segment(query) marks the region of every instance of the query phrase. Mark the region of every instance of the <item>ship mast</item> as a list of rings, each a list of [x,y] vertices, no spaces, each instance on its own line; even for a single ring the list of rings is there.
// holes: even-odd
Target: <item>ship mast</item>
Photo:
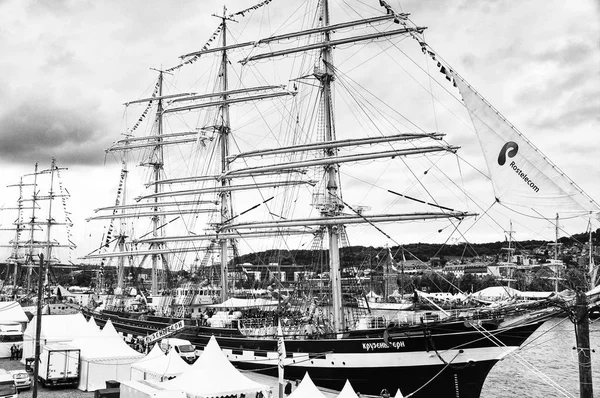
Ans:
[[[54,223],[52,216],[52,205],[54,197],[54,192],[53,188],[54,180],[54,175],[57,169],[55,157],[52,160],[50,171],[50,185],[48,199],[49,200],[48,207],[48,216],[46,224],[46,246],[45,257],[48,265],[45,269],[45,285],[49,284],[49,270],[50,266],[52,245],[50,240],[51,236],[51,228]],[[42,266],[43,258],[40,261],[40,272],[43,268],[43,264]],[[39,276],[37,276],[41,278],[41,271]],[[39,291],[38,296],[39,298]]]
[[[341,332],[344,327],[344,316],[342,304],[341,274],[339,252],[339,241],[340,235],[343,231],[343,225],[327,225],[327,231],[329,247],[330,276],[331,280],[333,312],[333,327],[335,332]],[[321,56],[323,67],[318,76],[321,86],[325,133],[324,141],[335,141],[335,136],[332,103],[331,87],[334,77],[332,50],[331,46],[326,46],[321,49]],[[343,208],[338,199],[338,186],[337,182],[338,164],[330,164],[324,167],[327,174],[326,181],[327,196],[325,199],[329,206],[323,207],[322,216],[338,216]],[[321,19],[325,27],[330,25],[328,0],[324,0],[321,9]],[[324,149],[325,157],[335,156],[336,149]],[[324,42],[330,42],[330,30],[324,30]]]
[[[559,245],[558,241],[559,235],[559,216],[557,212],[556,216],[555,227],[555,232],[554,255],[555,270],[554,287],[554,291],[558,293],[558,282],[560,274],[560,270],[558,260],[558,255]]]
[[[229,145],[230,123],[228,93],[228,72],[227,43],[227,21],[235,21],[226,16],[226,7],[223,7],[223,16],[212,15],[222,20],[222,50],[220,72],[221,70],[221,86],[222,94],[221,98],[222,104],[220,107],[220,124],[217,123],[219,138],[221,161],[221,172],[224,176],[229,170]],[[220,241],[220,251],[221,263],[220,267],[221,279],[221,300],[224,301],[228,299],[228,266],[227,262],[228,254],[228,239],[223,237]],[[228,189],[230,182],[230,178],[223,178],[221,181],[220,203],[221,201],[220,211],[221,223],[224,224],[230,217],[230,211],[231,193]],[[227,233],[228,229],[224,229],[218,232]]]
[[[32,269],[35,265],[33,258],[34,253],[35,231],[35,223],[36,221],[35,212],[37,205],[37,183],[38,167],[38,163],[36,162],[33,176],[34,180],[33,185],[32,204],[31,209],[32,207],[30,222],[30,230],[29,251],[26,262],[26,266],[28,267],[27,274],[27,285],[26,285],[28,294],[31,290],[31,285]]]
[[[164,113],[162,92],[163,90],[163,77],[164,71],[157,70],[159,74],[157,84],[158,88],[157,95],[157,108],[155,124],[156,126],[156,132],[154,142],[153,155],[148,163],[153,169],[153,176],[154,194],[158,196],[153,197],[152,216],[151,215],[152,224],[152,237],[156,240],[150,246],[151,251],[158,249],[164,248],[164,243],[161,239],[164,235],[164,231],[162,228],[164,217],[159,206],[160,199],[158,195],[162,192],[162,186],[155,183],[161,180],[164,168],[163,131],[163,113]],[[158,295],[158,278],[159,280],[158,269],[159,259],[166,265],[166,256],[159,252],[152,252],[151,257],[152,268],[151,275],[151,295]]]
[[[30,184],[23,184],[23,177],[20,177],[20,180],[18,184],[11,184],[6,187],[19,187],[19,198],[17,201],[17,207],[13,208],[3,208],[3,210],[17,210],[17,217],[13,224],[16,228],[0,229],[0,230],[15,231],[15,237],[11,247],[12,249],[11,254],[7,260],[7,264],[14,264],[13,275],[13,296],[16,296],[19,261],[24,259],[20,257],[21,248],[23,247],[23,243],[21,240],[21,233],[24,229],[23,214],[24,207],[23,206],[23,187]]]
[[[17,206],[17,219],[15,223],[15,242],[12,255],[14,263],[13,278],[13,295],[16,299],[17,280],[18,274],[18,266],[20,246],[21,236],[21,232],[23,229],[22,217],[23,205],[22,201],[23,193],[23,179],[21,176],[18,186],[19,186],[19,198]]]
[[[126,204],[127,196],[127,177],[128,173],[127,166],[127,159],[126,161],[127,151],[123,155],[124,159],[122,165],[122,195],[121,204],[124,205]],[[122,217],[119,227],[119,232],[117,245],[119,252],[124,252],[126,248],[125,247],[127,233],[126,228],[126,219]],[[118,257],[117,278],[117,288],[122,290],[124,286],[124,273],[125,257]],[[125,209],[121,209],[121,214],[125,214]]]

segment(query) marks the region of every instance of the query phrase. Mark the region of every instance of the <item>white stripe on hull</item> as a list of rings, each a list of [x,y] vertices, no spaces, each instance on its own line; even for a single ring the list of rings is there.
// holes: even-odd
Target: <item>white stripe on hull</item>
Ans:
[[[309,358],[309,354],[301,353],[293,353],[293,357],[284,359],[284,366],[296,366],[322,368],[334,367],[353,368],[403,367],[426,366],[437,366],[445,364],[432,349],[430,352],[422,351],[374,353],[353,353],[337,354],[333,353],[325,354],[324,358]],[[520,347],[493,347],[458,349],[437,352],[446,363],[459,364],[465,364],[472,362],[495,360],[500,360]],[[251,364],[267,366],[278,366],[277,352],[268,352],[267,357],[254,355],[254,351],[243,351],[243,355],[234,355],[230,349],[222,349],[231,363],[247,362]]]

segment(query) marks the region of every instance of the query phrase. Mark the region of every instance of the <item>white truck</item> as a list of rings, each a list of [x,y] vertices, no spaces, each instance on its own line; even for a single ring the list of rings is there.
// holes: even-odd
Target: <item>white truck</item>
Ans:
[[[79,382],[80,349],[64,343],[50,343],[43,346],[40,356],[40,360],[38,372],[38,379],[43,386],[77,386]]]

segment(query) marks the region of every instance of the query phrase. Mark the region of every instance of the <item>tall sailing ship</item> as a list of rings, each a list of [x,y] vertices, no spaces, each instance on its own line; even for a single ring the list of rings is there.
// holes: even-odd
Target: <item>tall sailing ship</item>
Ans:
[[[431,49],[422,35],[425,29],[381,0],[379,12],[342,22],[334,17],[327,0],[311,1],[288,18],[282,30],[262,38],[259,32],[232,35],[232,25],[278,3],[265,0],[245,10],[214,15],[220,22],[202,49],[183,55],[178,65],[156,71],[158,78],[150,95],[127,103],[128,110],[140,106],[137,121],[108,151],[124,163],[115,204],[98,210],[93,219],[109,221],[109,227],[99,250],[86,256],[104,266],[114,261],[118,267],[117,290],[97,309],[84,310],[101,325],[110,319],[118,331],[133,336],[145,336],[183,318],[187,326],[180,334],[202,349],[213,334],[232,363],[241,368],[277,374],[277,324],[282,323],[286,346],[285,377],[301,378],[307,371],[317,385],[341,389],[347,378],[358,392],[374,394],[385,388],[418,397],[478,397],[488,372],[499,360],[515,351],[544,321],[548,311],[533,312],[507,320],[506,314],[493,312],[453,313],[440,321],[421,317],[381,324],[367,310],[346,305],[349,292],[345,286],[339,248],[348,244],[353,232],[373,233],[397,243],[385,228],[423,224],[435,231],[449,227],[454,230],[477,214],[454,209],[424,187],[428,176],[434,175],[443,191],[453,186],[447,162],[456,162],[458,147],[447,143],[444,134],[420,127],[379,96],[401,98],[402,86],[396,80],[396,54],[404,44],[430,59],[451,85],[457,86],[481,140],[499,202],[520,205],[524,196],[533,204],[538,193],[558,205],[587,214],[598,210],[598,205],[568,180],[555,178],[556,170],[534,162],[538,151]],[[313,297],[310,283],[298,283],[299,288],[287,296],[277,295],[275,310],[258,310],[242,304],[227,304],[235,292],[237,276],[245,270],[236,260],[241,252],[296,248],[328,249],[325,263],[310,270],[318,272],[329,298]],[[127,266],[152,268],[147,303],[156,313],[137,313],[123,295]],[[175,299],[168,292],[168,272],[182,268],[202,277],[179,288]],[[132,187],[132,160],[147,169],[145,187]],[[364,63],[381,61],[380,76],[362,76],[355,74]],[[185,93],[173,90],[190,82]],[[304,26],[293,31],[296,21]],[[282,285],[276,277],[274,290]],[[367,211],[376,204],[379,212]],[[189,82],[183,73],[191,70]],[[205,304],[217,309],[205,311]],[[411,167],[421,170],[419,177]]]
[[[8,243],[0,246],[11,249],[7,263],[11,269],[4,280],[5,284],[12,283],[11,296],[26,304],[33,289],[32,278],[43,278],[46,285],[55,281],[51,280],[52,266],[57,266],[62,262],[70,261],[71,252],[76,246],[72,241],[71,230],[72,224],[67,206],[67,202],[70,195],[63,183],[61,177],[61,172],[67,169],[58,166],[56,160],[52,159],[50,167],[46,169],[40,168],[36,162],[33,173],[21,176],[18,183],[8,186],[18,189],[17,207],[11,208],[6,207],[2,209],[16,213],[12,226],[1,230],[14,232],[13,237]],[[43,274],[38,272],[41,259],[43,257],[46,265]]]

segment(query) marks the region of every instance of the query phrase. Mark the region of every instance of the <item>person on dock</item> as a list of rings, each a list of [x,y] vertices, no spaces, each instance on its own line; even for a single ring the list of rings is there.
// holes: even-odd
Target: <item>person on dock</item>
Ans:
[[[13,344],[10,348],[10,354],[11,352],[10,359],[11,360],[17,359],[16,358],[17,352],[16,354],[17,348],[15,344]]]
[[[292,393],[292,384],[290,380],[288,380],[285,386],[284,391],[285,395],[288,396]]]

